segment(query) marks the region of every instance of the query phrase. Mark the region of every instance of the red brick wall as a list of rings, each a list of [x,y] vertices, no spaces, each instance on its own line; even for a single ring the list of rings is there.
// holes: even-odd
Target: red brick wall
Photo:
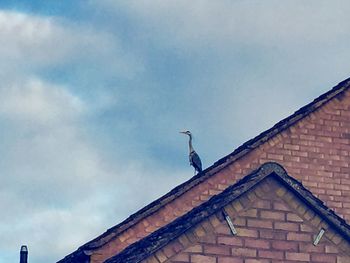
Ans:
[[[350,262],[350,244],[335,233],[329,225],[311,211],[293,194],[273,179],[268,179],[249,193],[236,200],[225,209],[231,217],[238,233],[236,237],[232,235],[226,222],[219,213],[190,230],[143,262],[147,263],[215,263],[292,262],[322,262],[333,263]],[[313,245],[314,236],[318,234],[320,227],[326,228],[326,232],[317,246]]]
[[[346,91],[342,97],[335,98],[291,127],[287,129],[234,162],[206,180],[166,205],[150,216],[142,220],[134,226],[123,232],[107,244],[92,254],[91,259],[93,263],[101,262],[120,251],[129,245],[177,218],[221,191],[264,163],[268,161],[276,161],[286,168],[288,174],[301,181],[314,194],[324,201],[332,209],[339,215],[350,222],[350,159],[349,155],[350,147],[350,92]]]

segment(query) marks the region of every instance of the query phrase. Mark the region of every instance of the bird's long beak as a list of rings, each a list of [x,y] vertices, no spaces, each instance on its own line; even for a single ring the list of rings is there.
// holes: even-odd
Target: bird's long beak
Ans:
[[[187,134],[185,133],[187,132],[183,131],[178,132],[180,133]]]

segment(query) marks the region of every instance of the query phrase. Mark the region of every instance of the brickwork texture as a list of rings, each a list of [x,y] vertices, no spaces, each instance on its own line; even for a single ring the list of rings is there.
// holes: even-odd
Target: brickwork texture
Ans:
[[[142,262],[146,263],[217,263],[290,262],[322,262],[333,263],[350,262],[350,245],[348,241],[344,240],[325,222],[288,190],[273,179],[269,179],[264,182],[229,205],[224,208],[231,218],[237,231],[237,235],[232,234],[221,213],[217,213],[187,232],[147,259]],[[317,245],[312,244],[321,228],[325,229],[325,234]]]

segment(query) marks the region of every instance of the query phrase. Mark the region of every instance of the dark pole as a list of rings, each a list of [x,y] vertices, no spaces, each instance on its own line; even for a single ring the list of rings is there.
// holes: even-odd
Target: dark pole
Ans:
[[[22,247],[21,245],[20,256],[20,263],[27,263],[28,261],[28,250],[27,246],[23,245]]]

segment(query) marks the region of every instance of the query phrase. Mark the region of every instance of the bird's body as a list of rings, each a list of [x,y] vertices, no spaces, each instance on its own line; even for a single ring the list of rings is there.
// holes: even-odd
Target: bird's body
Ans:
[[[192,151],[189,155],[189,159],[190,165],[194,167],[197,172],[202,172],[202,165],[199,155],[194,151]]]
[[[189,137],[189,159],[190,165],[194,167],[196,173],[196,170],[198,173],[202,172],[202,165],[201,160],[199,156],[195,151],[193,148],[192,143],[192,135],[190,131],[185,131],[180,133],[187,134]]]

